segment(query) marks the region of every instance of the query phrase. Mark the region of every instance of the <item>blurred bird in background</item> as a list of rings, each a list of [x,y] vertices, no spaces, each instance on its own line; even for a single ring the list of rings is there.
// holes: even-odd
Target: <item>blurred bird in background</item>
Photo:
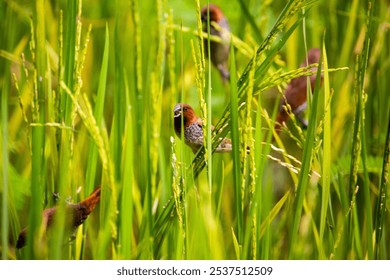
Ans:
[[[69,230],[73,231],[86,220],[100,200],[100,194],[101,188],[97,187],[88,197],[79,203],[75,204],[67,204],[65,207],[65,215],[66,225]],[[57,207],[53,207],[44,210],[42,214],[42,222],[45,229],[49,229],[55,220],[56,212],[57,214],[58,209]],[[27,227],[20,232],[17,242],[16,247],[18,250],[26,245]]]
[[[219,71],[222,78],[223,82],[225,82],[230,79],[230,74],[228,68],[228,61],[230,49],[230,30],[227,19],[225,17],[220,8],[213,4],[205,5],[201,10],[201,18],[203,25],[203,31],[207,33],[208,29],[207,22],[208,24],[208,13],[209,15],[210,31],[210,35],[214,35],[219,37],[222,42],[216,42],[210,40],[210,58],[212,63]],[[203,40],[204,44],[204,48],[206,56],[208,56],[208,39],[206,38]]]
[[[308,84],[306,76],[301,76],[291,80],[286,89],[284,95],[281,99],[280,104],[280,110],[277,115],[276,120],[275,130],[279,133],[281,129],[282,123],[288,120],[289,116],[284,107],[286,105],[286,101],[290,106],[292,111],[302,123],[307,128],[307,121],[300,114],[307,106],[307,86]],[[305,67],[311,64],[315,63],[319,63],[320,57],[320,49],[316,48],[311,48],[308,52],[307,58],[305,60],[299,67]],[[315,84],[316,78],[315,74],[309,77],[310,80],[311,90],[313,93]],[[317,66],[310,69],[313,72],[317,72]]]

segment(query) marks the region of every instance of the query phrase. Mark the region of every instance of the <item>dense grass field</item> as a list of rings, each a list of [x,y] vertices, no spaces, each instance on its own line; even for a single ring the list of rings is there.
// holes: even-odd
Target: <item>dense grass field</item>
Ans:
[[[206,0],[137,0],[95,1],[91,0],[49,1],[0,1],[0,61],[1,129],[0,136],[1,258],[7,259],[390,259],[389,173],[390,127],[390,5],[388,1],[291,0],[275,1],[258,0],[214,1],[223,11],[231,26],[232,44],[229,62],[231,80],[225,84],[204,53],[201,37],[209,38],[202,30],[199,12]],[[293,116],[279,134],[274,130],[275,118],[284,91],[291,78],[312,74],[309,69],[298,69],[309,48],[320,48],[323,80],[310,97],[305,117],[309,122],[306,130]],[[100,203],[71,239],[65,227],[65,216],[60,214],[48,232],[42,225],[42,210],[57,204],[60,209],[82,200],[98,185],[102,186]],[[173,106],[179,102],[189,103],[205,122],[217,126],[213,131],[205,125],[205,146],[196,155],[175,134],[173,124]],[[233,153],[213,154],[220,137],[232,137]],[[28,229],[26,248],[14,249],[19,233],[27,225]]]

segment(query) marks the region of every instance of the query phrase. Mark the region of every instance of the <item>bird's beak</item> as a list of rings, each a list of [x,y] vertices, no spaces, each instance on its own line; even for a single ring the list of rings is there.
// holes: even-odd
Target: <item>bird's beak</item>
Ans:
[[[177,104],[174,108],[174,118],[180,117],[182,113],[182,109],[183,110],[180,104]]]

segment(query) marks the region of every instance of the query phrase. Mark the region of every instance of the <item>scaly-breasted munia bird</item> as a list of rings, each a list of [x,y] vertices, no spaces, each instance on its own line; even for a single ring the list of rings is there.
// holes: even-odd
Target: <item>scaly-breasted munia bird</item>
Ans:
[[[306,128],[307,124],[307,121],[301,118],[299,114],[307,107],[307,76],[301,76],[291,80],[286,89],[284,94],[285,98],[282,96],[280,103],[280,110],[276,118],[275,130],[279,132],[281,127],[282,123],[287,121],[289,117],[283,106],[286,105],[286,101],[290,106],[293,113],[294,113]],[[316,48],[313,48],[308,51],[308,55],[304,62],[299,67],[305,67],[311,64],[315,63],[319,63],[320,55],[320,49]],[[310,76],[310,84],[313,93],[316,80],[316,74]],[[313,73],[317,71],[317,66],[310,69]]]
[[[75,204],[67,204],[65,207],[65,215],[66,225],[70,230],[74,230],[80,225],[84,222],[100,200],[100,194],[101,188],[97,187],[88,197],[79,203]],[[42,223],[44,223],[46,229],[50,228],[50,227],[54,222],[57,210],[57,207],[53,207],[44,210],[42,214]],[[16,246],[17,249],[24,247],[26,245],[27,229],[28,228],[24,228],[19,235]]]
[[[230,50],[230,30],[227,19],[225,17],[220,8],[213,4],[209,4],[201,8],[201,18],[203,25],[203,31],[207,33],[208,31],[207,23],[208,23],[207,17],[209,12],[210,31],[210,35],[214,35],[219,37],[222,42],[216,42],[210,40],[210,59],[213,64],[219,71],[223,81],[225,82],[230,79],[230,76],[228,68],[228,61]],[[208,39],[206,38],[203,40],[204,44],[204,48],[206,56],[208,56]],[[213,26],[214,23],[220,26],[219,30]]]
[[[189,104],[179,103],[174,106],[174,126],[176,134],[181,139],[182,129],[182,123],[185,131],[183,131],[185,144],[187,144],[193,151],[195,154],[198,150],[198,149],[204,145],[203,124],[202,120],[196,115],[193,109]],[[216,147],[216,152],[230,152],[232,149],[231,139],[224,138],[217,148]]]

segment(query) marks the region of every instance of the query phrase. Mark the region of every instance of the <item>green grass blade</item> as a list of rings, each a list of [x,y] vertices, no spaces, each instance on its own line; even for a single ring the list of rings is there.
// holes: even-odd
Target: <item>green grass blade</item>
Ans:
[[[211,74],[211,66],[212,68],[211,59],[211,55],[207,57],[208,62],[207,75],[207,82],[206,109],[201,105],[202,110],[204,115],[206,119],[206,125],[204,131],[204,135],[206,135],[205,139],[206,159],[207,171],[210,194],[212,190],[212,133],[211,129],[212,125],[212,114],[211,97],[212,93]],[[210,19],[210,11],[211,10],[207,9],[207,32],[208,36],[207,41],[207,53],[211,54],[210,40],[210,26],[211,28]],[[200,30],[201,28],[200,13],[198,13],[198,29]],[[199,36],[199,44],[202,45],[202,40]],[[205,57],[203,53],[201,53],[201,58]],[[197,1],[197,5],[199,8],[199,1]],[[202,96],[200,102],[202,104]],[[209,6],[209,0],[208,3]]]
[[[309,181],[309,174],[311,167],[315,137],[316,124],[317,116],[317,109],[319,97],[319,93],[321,76],[321,69],[322,68],[318,67],[316,83],[315,84],[315,89],[313,93],[312,108],[310,115],[309,120],[307,131],[307,135],[306,140],[304,144],[301,170],[300,170],[297,188],[295,201],[294,202],[292,228],[290,235],[289,248],[288,255],[290,259],[294,258],[295,254],[294,247],[296,243],[298,236],[298,232],[301,219],[302,210],[307,188]],[[322,62],[322,54],[320,60]]]
[[[42,209],[42,196],[44,192],[44,183],[42,175],[45,173],[43,169],[44,163],[45,129],[43,126],[32,127],[32,162],[31,185],[31,206],[29,218],[29,232],[27,238],[27,246],[28,258],[33,259],[38,257],[40,252],[38,252],[34,249],[36,240],[34,237],[41,236],[38,232],[42,217],[41,215]],[[35,38],[34,38],[36,46],[35,52],[36,66],[36,75],[35,80],[36,86],[35,99],[34,101],[36,110],[33,119],[34,122],[44,124],[45,120],[45,106],[44,102],[46,94],[45,78],[46,72],[46,52],[45,17],[44,0],[36,1],[36,4],[34,18]]]
[[[363,174],[364,178],[363,185],[364,200],[365,218],[364,224],[367,243],[366,245],[367,249],[367,255],[368,259],[373,259],[373,235],[374,233],[372,217],[372,203],[370,186],[370,182],[367,159],[368,151],[367,152],[366,127],[366,123],[365,119],[366,111],[366,105],[364,89],[364,83],[366,79],[366,74],[369,57],[370,48],[372,39],[372,11],[374,3],[370,3],[368,8],[367,21],[367,31],[365,37],[362,53],[361,67],[359,68],[360,82],[359,88],[361,92],[361,96],[359,93],[359,98],[363,98],[360,103],[362,107],[361,124],[361,143],[362,147],[361,152],[363,167]]]
[[[10,80],[10,76],[7,70],[10,66],[10,62],[0,58],[1,61],[0,66],[0,74],[4,74],[1,84],[1,88],[0,121],[0,157],[1,155],[0,164],[1,168],[0,175],[1,189],[0,187],[1,195],[1,242],[2,260],[6,260],[8,252],[9,221],[9,200],[10,185],[9,178],[9,152],[8,148],[9,144],[8,125],[8,112]],[[6,23],[3,34],[1,35],[2,39],[0,43],[0,49],[10,50],[11,46],[11,42],[13,41],[14,26],[12,19],[12,13],[10,7],[5,7],[4,16],[6,20]]]
[[[230,50],[231,60],[230,73],[232,73],[230,78],[230,82],[231,116],[231,128],[233,151],[232,150],[233,158],[233,172],[235,195],[236,214],[237,220],[237,232],[236,236],[238,244],[238,246],[242,246],[243,238],[243,216],[242,199],[243,197],[241,189],[241,172],[240,149],[240,145],[238,119],[239,106],[238,101],[238,94],[236,86],[236,75],[233,73],[236,73],[235,58],[233,47],[231,46]]]
[[[355,83],[356,107],[354,127],[352,148],[351,157],[350,173],[349,184],[349,196],[351,200],[351,207],[354,206],[353,201],[354,201],[357,179],[360,157],[361,145],[359,135],[360,130],[361,110],[362,106],[361,105],[361,98],[359,98],[359,93],[357,87],[359,83],[358,80],[358,67],[357,65],[355,75]],[[352,212],[350,212],[348,228],[347,232],[349,233],[349,247],[347,251],[349,252],[352,250],[353,234],[353,217]],[[358,58],[356,61],[358,66],[360,64]]]
[[[96,120],[98,126],[102,126],[101,125],[103,118],[104,106],[105,102],[106,86],[108,66],[109,52],[109,34],[108,25],[106,25],[105,41],[102,62],[102,68],[101,66],[97,95],[95,103],[94,112],[94,116]],[[94,188],[96,173],[98,156],[98,152],[96,144],[91,140],[90,145],[90,149],[88,153],[88,159],[86,179],[85,195],[91,193]]]
[[[133,247],[133,225],[128,221],[132,221],[133,217],[133,196],[134,174],[134,127],[132,117],[133,113],[131,109],[128,86],[126,81],[125,89],[126,88],[127,109],[124,142],[123,174],[122,194],[121,203],[121,210],[119,214],[119,241],[120,245],[119,250],[119,257],[125,259],[129,259],[132,257]]]
[[[381,242],[384,231],[385,218],[387,193],[389,181],[390,152],[390,117],[389,117],[387,133],[385,146],[383,158],[383,164],[381,182],[378,196],[376,204],[375,217],[374,223],[375,235],[375,256],[376,260],[381,258],[381,253],[383,254],[381,247]]]
[[[259,236],[260,238],[265,234],[269,227],[269,226],[271,223],[277,216],[280,212],[282,208],[286,202],[290,195],[290,193],[289,191],[284,194],[284,195],[275,205],[271,210],[267,216],[265,218],[259,228]]]
[[[331,172],[331,153],[332,155],[331,146],[331,118],[330,95],[329,75],[328,70],[327,55],[325,46],[324,42],[322,48],[323,60],[323,64],[324,74],[323,78],[324,94],[323,102],[324,108],[323,110],[325,114],[324,117],[323,147],[322,170],[321,178],[322,182],[321,209],[320,224],[320,228],[319,237],[321,246],[319,256],[321,259],[325,258],[326,253],[324,248],[325,242],[324,237],[325,227],[327,223],[328,204],[329,204]]]
[[[126,72],[124,69],[124,64],[125,66],[123,43],[126,37],[122,29],[126,22],[126,7],[129,3],[123,1],[117,0],[116,3],[115,26],[114,31],[114,46],[115,68],[115,91],[113,99],[113,120],[110,137],[112,154],[113,154],[113,160],[115,167],[115,174],[116,180],[120,181],[122,176],[121,162],[122,158],[122,141],[120,141],[124,133],[125,120],[126,116],[125,108],[125,104],[127,104],[126,97],[124,93],[126,91],[124,83]],[[129,46],[133,44],[133,42],[129,42]],[[133,84],[136,84],[135,80]],[[133,85],[134,89],[135,85]]]
[[[1,152],[1,171],[0,175],[2,187],[1,190],[2,193],[1,198],[2,204],[1,209],[2,213],[1,220],[1,233],[2,255],[2,259],[5,260],[7,259],[8,245],[9,223],[8,214],[8,202],[9,180],[9,169],[8,162],[9,164],[8,141],[8,110],[7,106],[8,102],[8,86],[4,79],[2,87],[1,100],[1,121],[0,132],[1,140],[0,138]]]
[[[349,187],[350,193],[356,188],[357,184],[359,164],[361,159],[363,162],[363,174],[364,178],[363,185],[363,189],[365,201],[364,201],[366,213],[366,233],[368,240],[367,244],[368,256],[370,259],[373,257],[372,238],[373,231],[369,179],[367,168],[367,158],[366,143],[364,127],[365,112],[364,95],[364,84],[370,45],[371,37],[371,4],[369,4],[367,19],[367,30],[364,42],[361,56],[358,56],[356,60],[355,86],[356,106],[355,121],[353,137],[352,155],[350,172]],[[353,246],[352,242],[354,241],[358,255],[361,259],[363,253],[362,248],[361,235],[359,227],[359,221],[357,217],[356,209],[353,209],[348,229],[350,234],[350,249],[352,254]],[[353,193],[351,197],[355,196]]]
[[[98,126],[101,126],[103,118],[104,107],[105,101],[106,88],[107,74],[109,54],[109,32],[107,24],[106,28],[104,48],[99,80],[97,96],[95,103],[94,112],[93,114],[96,120]],[[98,160],[98,150],[95,142],[91,138],[90,142],[87,162],[86,175],[85,185],[84,192],[85,197],[92,192],[95,187],[95,183],[96,175]],[[87,225],[83,229],[84,240],[80,256],[83,260],[85,245],[86,229]]]

